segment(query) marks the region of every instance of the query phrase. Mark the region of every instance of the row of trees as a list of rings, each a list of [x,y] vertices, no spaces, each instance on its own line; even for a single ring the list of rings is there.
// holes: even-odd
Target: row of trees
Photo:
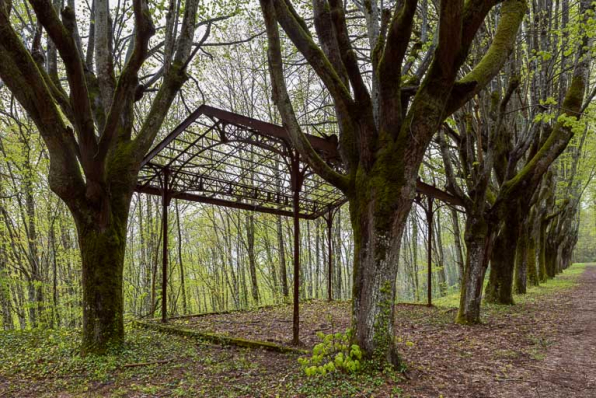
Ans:
[[[574,4],[545,1],[528,5],[523,1],[483,2],[442,0],[436,13],[426,3],[405,0],[388,9],[375,1],[355,3],[354,10],[361,12],[367,23],[352,29],[342,1],[313,1],[312,10],[300,9],[289,1],[260,0],[268,35],[268,55],[275,102],[294,145],[319,175],[344,192],[349,201],[355,243],[353,315],[356,340],[369,356],[398,366],[400,360],[394,344],[393,317],[400,243],[415,194],[415,182],[432,140],[438,133],[449,192],[462,199],[467,217],[464,234],[467,251],[458,321],[465,323],[478,323],[485,270],[492,263],[486,299],[503,304],[513,304],[512,291],[515,259],[519,257],[518,290],[524,291],[528,255],[526,241],[540,240],[541,252],[553,247],[560,252],[547,257],[554,264],[568,265],[575,241],[567,239],[569,230],[559,224],[572,225],[573,215],[551,229],[556,244],[548,245],[533,233],[536,220],[545,221],[543,216],[528,217],[532,205],[536,214],[543,204],[536,198],[545,173],[575,135],[587,128],[581,117],[587,107],[594,9],[588,0]],[[310,146],[302,133],[285,75],[279,25],[330,93],[340,131],[340,146],[347,173],[340,174],[324,163]],[[368,54],[358,53],[357,33],[369,40]],[[430,40],[428,18],[437,20]],[[314,18],[314,28],[307,25],[305,14]],[[579,194],[576,184],[570,183],[570,194]],[[556,104],[556,111],[547,113],[547,104]],[[451,148],[454,142],[459,156],[453,159]],[[531,23],[521,27],[525,14]],[[555,59],[546,65],[539,61]],[[564,238],[569,246],[560,246]]]
[[[463,209],[442,208],[433,223],[435,294],[443,294],[462,281],[458,322],[478,323],[485,275],[490,263],[487,300],[511,305],[513,288],[523,294],[528,283],[538,283],[569,264],[578,237],[581,196],[592,176],[590,119],[593,11],[589,0],[527,3],[521,0],[489,1],[342,1],[338,0],[234,2],[171,1],[157,8],[142,0],[113,4],[99,0],[88,6],[42,0],[0,2],[0,43],[3,123],[2,208],[2,281],[3,325],[77,324],[82,310],[84,352],[100,352],[123,341],[123,314],[154,315],[156,310],[160,231],[158,207],[153,199],[132,197],[140,162],[156,137],[167,131],[202,101],[254,117],[284,124],[297,148],[315,172],[345,193],[349,202],[334,229],[337,297],[347,297],[352,291],[355,339],[367,355],[397,365],[400,359],[394,344],[393,305],[398,298],[419,299],[424,288],[425,221],[420,210],[411,212],[417,177],[445,189],[464,203]],[[173,259],[171,301],[175,313],[233,308],[278,301],[287,295],[290,231],[283,219],[185,205],[176,203],[169,250]],[[324,225],[313,223],[303,226],[304,298],[318,297],[325,289]],[[302,132],[339,135],[345,174],[330,168],[310,147]],[[48,186],[60,199],[46,195]]]

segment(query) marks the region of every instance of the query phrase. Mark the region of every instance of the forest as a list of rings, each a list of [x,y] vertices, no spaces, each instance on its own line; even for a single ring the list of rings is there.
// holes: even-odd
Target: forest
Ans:
[[[104,397],[583,397],[596,396],[596,61],[596,2],[589,0],[0,0],[0,397]]]

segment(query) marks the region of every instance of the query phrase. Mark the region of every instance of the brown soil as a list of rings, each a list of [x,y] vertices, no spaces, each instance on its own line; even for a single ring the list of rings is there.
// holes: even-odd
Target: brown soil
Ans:
[[[596,397],[596,267],[590,265],[581,277],[576,287],[530,297],[510,307],[494,306],[486,309],[487,317],[482,325],[470,327],[453,324],[455,309],[411,305],[405,304],[396,306],[396,330],[401,351],[408,365],[408,380],[400,385],[405,396],[424,397]],[[181,319],[176,322],[199,330],[225,334],[243,338],[286,344],[291,340],[292,323],[291,305],[246,312]],[[349,326],[349,303],[315,302],[301,305],[301,340],[309,348],[318,342],[316,331],[327,333],[343,331]],[[373,396],[389,396],[380,391]]]
[[[203,341],[146,330],[131,330],[128,337],[127,350],[112,363],[96,359],[83,360],[67,353],[77,349],[78,343],[70,341],[77,332],[13,333],[0,341],[0,397],[301,397],[365,397],[560,398],[596,398],[596,266],[591,265],[579,276],[580,269],[565,273],[524,297],[516,296],[516,306],[483,306],[484,324],[468,327],[454,324],[455,308],[399,304],[396,308],[396,328],[400,349],[407,366],[407,379],[398,380],[393,373],[333,375],[322,378],[306,378],[300,369],[296,355],[218,345]],[[287,344],[291,336],[291,306],[282,306],[254,311],[180,319],[171,322],[204,331],[226,334],[236,337]],[[348,303],[313,302],[302,305],[301,339],[307,347],[317,343],[316,332],[332,333],[345,330],[350,320]]]

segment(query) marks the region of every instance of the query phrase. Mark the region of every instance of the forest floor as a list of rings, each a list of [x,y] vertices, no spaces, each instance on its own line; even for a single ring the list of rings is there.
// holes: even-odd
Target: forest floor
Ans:
[[[456,312],[457,294],[439,299],[435,307],[406,304],[396,306],[396,328],[399,345],[407,366],[406,373],[364,371],[354,375],[334,374],[323,377],[305,377],[295,355],[223,346],[153,331],[128,328],[126,348],[117,355],[81,358],[77,353],[79,334],[76,330],[0,332],[0,397],[170,397],[464,397],[596,397],[596,265],[575,265],[548,283],[529,289],[528,294],[516,297],[516,306],[484,306],[483,325],[470,327],[456,325],[452,322]],[[291,334],[291,305],[244,312],[175,320],[185,327],[246,338],[286,344]],[[310,302],[302,306],[301,338],[307,347],[316,343],[315,331],[327,333],[342,331],[349,325],[349,304],[343,303]]]

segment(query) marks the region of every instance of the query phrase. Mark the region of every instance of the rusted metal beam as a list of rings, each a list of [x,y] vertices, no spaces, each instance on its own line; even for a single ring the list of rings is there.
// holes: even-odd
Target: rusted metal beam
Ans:
[[[297,346],[300,345],[299,330],[300,317],[299,314],[299,301],[300,271],[300,223],[299,219],[300,205],[300,196],[299,198],[302,182],[302,174],[300,169],[299,156],[296,152],[292,160],[290,173],[291,173],[293,189],[293,207],[294,215],[293,219],[294,233],[294,238],[293,269],[294,273],[293,284],[293,338],[292,343]]]
[[[459,198],[448,193],[440,189],[425,183],[420,180],[417,180],[416,185],[416,191],[423,194],[440,200],[446,203],[457,206],[464,206],[464,202]]]
[[[163,170],[163,177],[162,182],[163,186],[162,195],[162,236],[163,240],[162,251],[162,315],[161,319],[162,323],[167,323],[167,280],[168,258],[168,208],[170,200],[169,191],[169,171],[167,168]]]
[[[258,205],[251,205],[246,203],[230,201],[228,200],[204,196],[196,194],[184,193],[172,191],[169,197],[178,199],[201,203],[211,204],[213,205],[232,208],[259,212],[290,217],[294,217],[294,212],[266,207]],[[149,186],[143,186],[137,185],[135,192],[161,196],[162,194],[161,190],[157,188]],[[317,218],[315,215],[300,213],[298,218],[303,219],[312,220]]]
[[[291,141],[288,133],[284,127],[216,108],[206,105],[201,105],[182,122],[163,140],[154,147],[147,155],[141,164],[141,167],[150,161],[154,156],[165,148],[180,134],[186,130],[196,119],[203,115],[216,118],[222,121],[244,127],[252,130],[259,134],[282,139],[291,145]],[[337,136],[333,135],[328,139],[326,139],[308,134],[305,135],[314,149],[323,154],[328,160],[339,159],[339,153],[337,147]]]
[[[283,139],[289,144],[291,143],[289,134],[284,127],[255,119],[242,115],[223,110],[206,105],[204,105],[204,115],[211,116],[234,124],[243,126],[267,135]],[[305,135],[315,150],[325,153],[329,159],[339,158],[339,153],[337,147],[337,136],[333,135],[328,139],[306,134]]]

